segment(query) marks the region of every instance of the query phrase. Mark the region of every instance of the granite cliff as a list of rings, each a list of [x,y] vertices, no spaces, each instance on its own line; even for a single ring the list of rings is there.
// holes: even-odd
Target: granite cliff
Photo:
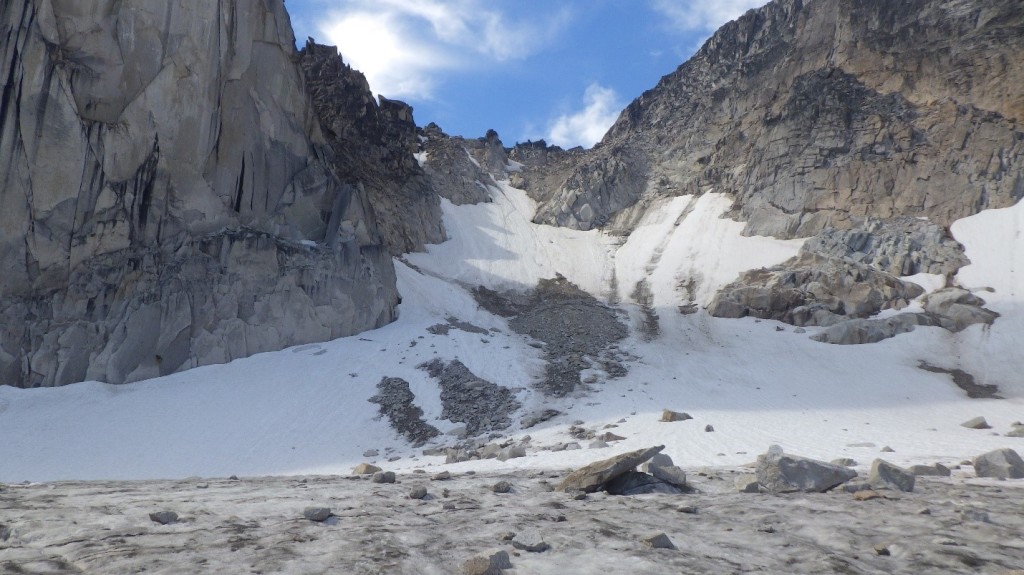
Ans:
[[[299,54],[282,0],[231,0],[185,4],[140,0],[11,0],[0,5],[0,76],[4,77],[0,117],[0,289],[0,384],[49,387],[93,378],[118,384],[303,343],[345,336],[390,322],[398,300],[391,255],[443,239],[437,200],[414,158],[415,128],[408,105],[382,100],[378,106],[361,75],[344,65],[334,50],[310,44]]]

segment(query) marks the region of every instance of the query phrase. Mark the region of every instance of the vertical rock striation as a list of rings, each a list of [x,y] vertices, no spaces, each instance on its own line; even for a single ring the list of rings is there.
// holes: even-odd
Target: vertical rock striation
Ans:
[[[281,0],[230,0],[181,3],[158,0],[8,0],[0,4],[0,262],[0,384],[51,387],[91,378],[118,384],[297,344],[349,335],[391,321],[398,298],[387,238],[369,204],[372,187],[359,173],[336,168],[338,150],[324,134],[306,88],[288,17]],[[370,163],[403,162],[398,158],[371,158]]]

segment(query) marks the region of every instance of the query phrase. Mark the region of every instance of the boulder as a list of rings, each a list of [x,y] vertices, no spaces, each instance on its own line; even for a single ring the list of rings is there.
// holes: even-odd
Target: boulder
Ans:
[[[868,478],[868,482],[874,489],[887,488],[893,488],[905,492],[909,492],[913,491],[915,480],[915,475],[908,470],[885,461],[881,459],[875,459],[872,464]]]
[[[825,492],[856,477],[856,472],[848,468],[817,460],[786,454],[777,446],[772,446],[766,454],[758,456],[756,476],[760,485],[773,494],[799,491],[808,492]]]
[[[383,470],[379,467],[368,463],[362,463],[353,468],[352,474],[357,475],[372,475]]]
[[[583,491],[590,493],[600,490],[611,480],[635,468],[653,457],[664,449],[663,445],[626,453],[610,458],[592,463],[570,474],[557,487],[558,491]]]
[[[538,531],[532,530],[528,530],[516,534],[512,541],[512,545],[517,549],[532,552],[544,552],[550,548],[549,544],[545,542],[543,537]]]
[[[178,514],[172,511],[165,511],[150,513],[149,517],[151,521],[164,525],[174,524],[178,522],[179,518]]]
[[[980,455],[974,458],[973,463],[977,476],[1006,479],[1024,478],[1024,461],[1016,451],[1008,448],[1003,448]]]
[[[924,476],[947,477],[951,476],[951,469],[939,463],[936,463],[932,465],[913,465],[908,468],[908,471],[916,476]]]
[[[660,419],[661,422],[672,422],[688,420],[693,419],[688,413],[682,412],[678,412],[668,409],[664,409]]]
[[[304,518],[310,521],[317,522],[325,522],[332,514],[332,509],[325,507],[308,507],[304,509],[303,514]]]
[[[971,429],[990,429],[991,427],[983,416],[979,416],[968,420],[960,424],[963,427]]]
[[[605,488],[608,494],[626,496],[656,493],[671,494],[681,494],[683,490],[674,485],[649,474],[630,470],[612,479],[606,483]]]
[[[666,533],[659,533],[644,538],[641,540],[644,545],[653,549],[666,549],[675,550],[676,547]]]
[[[393,484],[396,480],[396,476],[394,472],[388,471],[379,471],[374,473],[371,479],[372,483],[385,484]]]

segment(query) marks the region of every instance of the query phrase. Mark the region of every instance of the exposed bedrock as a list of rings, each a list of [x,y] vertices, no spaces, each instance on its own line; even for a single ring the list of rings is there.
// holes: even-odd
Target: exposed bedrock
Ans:
[[[311,102],[282,0],[232,0],[192,3],[98,0],[9,0],[0,5],[0,200],[0,313],[0,383],[21,386],[59,385],[87,378],[119,383],[374,328],[392,320],[398,298],[389,252],[400,233],[382,233],[372,200],[372,172],[341,171]],[[381,155],[381,169],[416,161]],[[380,131],[396,123],[386,112],[378,117]]]
[[[910,300],[923,294],[924,290],[919,286],[850,259],[833,258],[817,254],[803,253],[777,266],[744,272],[739,279],[720,290],[708,307],[710,313],[718,317],[736,318],[750,316],[766,319],[773,319],[800,326],[811,325],[828,326],[850,318],[865,318],[886,309],[906,307]]]
[[[1024,115],[1024,98],[1015,87],[1024,84],[1024,6],[1016,0],[911,0],[895,3],[884,0],[778,0],[723,26],[691,59],[630,104],[597,147],[579,154],[553,154],[551,178],[525,177],[523,182],[541,202],[536,222],[589,229],[608,221],[611,228],[628,227],[636,215],[629,213],[638,198],[704,193],[709,188],[736,198],[733,216],[746,223],[746,233],[788,238],[809,237],[829,228],[850,229],[867,218],[924,217],[942,227],[984,209],[1010,206],[1024,196],[1024,135],[1019,124]]]

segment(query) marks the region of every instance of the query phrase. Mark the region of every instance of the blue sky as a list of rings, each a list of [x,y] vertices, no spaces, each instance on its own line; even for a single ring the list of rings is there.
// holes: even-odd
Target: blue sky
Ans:
[[[493,127],[507,144],[538,138],[565,147],[594,145],[624,106],[686,60],[719,26],[767,0],[286,0],[300,47],[310,35],[321,43],[337,45],[345,61],[365,73],[375,93],[412,104],[418,125],[435,122],[450,134],[477,138]]]

